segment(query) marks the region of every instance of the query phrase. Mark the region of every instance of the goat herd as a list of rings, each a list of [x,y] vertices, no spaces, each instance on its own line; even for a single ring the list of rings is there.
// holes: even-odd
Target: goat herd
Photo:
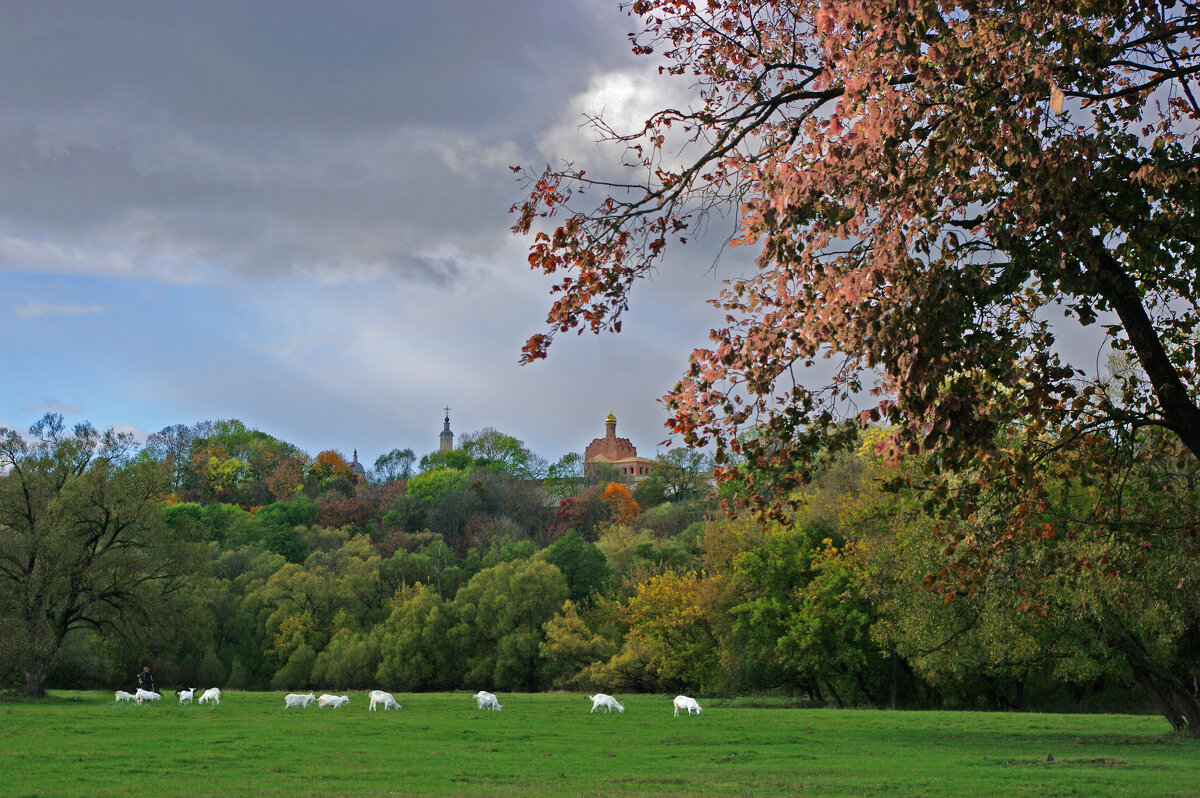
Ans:
[[[340,696],[324,694],[317,698],[311,690],[307,695],[290,693],[285,696],[285,709],[294,707],[305,708],[313,701],[320,707],[339,708],[351,700],[347,694]],[[162,697],[160,693],[139,688],[134,694],[118,690],[115,694],[115,702],[133,702],[140,704],[146,701],[159,701]],[[379,705],[385,710],[402,708],[391,694],[380,690],[375,690],[370,693],[369,711],[375,711]],[[602,707],[607,714],[614,709],[624,713],[624,707],[612,696],[599,693],[588,697],[593,703],[591,713]],[[701,713],[701,706],[692,698],[680,695],[673,699],[674,715],[678,716],[682,710],[688,715]],[[477,700],[477,708],[498,711],[502,709],[496,695],[485,691],[481,691],[471,696]],[[199,698],[198,703],[220,704],[221,690],[215,687],[207,690]],[[179,704],[191,703],[197,688],[178,691]]]

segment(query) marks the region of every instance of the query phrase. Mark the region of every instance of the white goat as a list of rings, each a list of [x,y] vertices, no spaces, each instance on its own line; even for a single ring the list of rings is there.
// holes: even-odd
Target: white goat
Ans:
[[[350,700],[348,695],[339,696],[328,694],[323,694],[318,700],[318,706],[322,708],[327,707],[339,708]]]
[[[115,691],[115,702],[119,702],[123,701],[128,702],[135,700],[135,695],[119,690]]]
[[[490,692],[480,691],[473,696],[477,702],[477,708],[480,710],[487,708],[497,711],[502,710],[502,705],[500,705],[496,696]]]
[[[690,716],[693,712],[698,715],[702,711],[700,706],[697,701],[689,697],[680,695],[673,700],[674,710],[674,716],[678,716],[681,710],[686,712]]]
[[[287,694],[285,697],[285,708],[295,707],[306,708],[309,702],[316,700],[315,696],[310,690],[310,694]]]
[[[610,713],[613,708],[623,713],[624,707],[611,696],[601,693],[594,695],[589,695],[588,698],[594,703],[591,712],[595,712],[598,708],[603,707],[606,713]]]
[[[190,688],[192,689],[178,691],[179,703],[182,704],[186,702],[191,703],[193,699],[194,693],[197,688]]]
[[[139,688],[135,694],[135,701],[140,704],[145,701],[154,701],[161,700],[161,694]]]
[[[210,688],[204,692],[198,701],[198,703],[210,703],[214,705],[220,705],[221,689],[214,687],[214,688]]]
[[[379,690],[375,690],[370,693],[370,700],[369,711],[375,711],[378,704],[382,704],[385,712],[389,709],[394,709],[398,710],[402,708],[396,701],[392,695],[386,692]]]

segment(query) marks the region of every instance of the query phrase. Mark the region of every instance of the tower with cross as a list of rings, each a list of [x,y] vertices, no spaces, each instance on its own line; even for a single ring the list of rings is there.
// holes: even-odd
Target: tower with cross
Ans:
[[[439,436],[439,451],[444,452],[452,450],[454,445],[453,438],[453,434],[450,428],[449,413],[450,409],[447,405],[444,409],[445,413],[444,423],[444,427]]]

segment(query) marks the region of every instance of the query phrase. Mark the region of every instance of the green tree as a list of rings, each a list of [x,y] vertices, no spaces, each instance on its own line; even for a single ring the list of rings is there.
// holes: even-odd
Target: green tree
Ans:
[[[695,551],[678,539],[657,540],[646,530],[615,524],[606,527],[596,545],[605,556],[612,574],[610,583],[615,589],[609,593],[617,598],[626,599],[634,593],[637,585],[653,576],[669,571],[678,571],[696,568],[699,564]]]
[[[474,464],[474,458],[466,451],[460,447],[455,449],[433,452],[422,457],[419,462],[418,467],[421,473],[446,468],[464,472],[470,470]]]
[[[305,476],[305,487],[310,496],[330,491],[336,491],[346,496],[353,496],[354,486],[358,479],[340,453],[332,450],[327,450],[318,454],[311,463]]]
[[[67,431],[61,415],[48,414],[30,428],[28,438],[0,426],[0,614],[5,660],[25,673],[27,694],[44,696],[47,673],[68,637],[88,629],[109,633],[116,631],[145,639],[167,624],[187,622],[188,593],[203,569],[198,548],[174,536],[162,521],[161,498],[169,480],[161,463],[130,457],[133,437],[110,430],[102,434],[86,423]]]
[[[879,705],[884,699],[886,684],[883,654],[870,634],[878,616],[868,597],[869,570],[859,545],[851,542],[838,547],[831,538],[825,538],[810,557],[811,578],[796,591],[794,608],[786,622],[786,630],[774,650],[782,666],[827,685],[840,707],[849,691],[857,698]]]
[[[488,466],[502,470],[522,479],[540,479],[546,476],[548,465],[545,460],[528,449],[523,442],[514,437],[498,431],[489,426],[476,432],[463,435],[460,441],[459,449],[472,457],[475,466]]]
[[[708,580],[695,572],[680,573],[668,572],[650,578],[637,586],[637,592],[628,602],[629,624],[628,639],[648,653],[652,669],[667,685],[711,691],[718,686],[721,673],[720,665],[724,643],[718,624],[714,623],[712,596]]]
[[[186,479],[192,443],[196,436],[196,431],[183,424],[176,424],[165,428],[147,437],[143,450],[146,455],[164,463],[169,470],[170,476],[169,483],[172,490],[180,488]]]
[[[354,689],[366,689],[374,686],[376,673],[382,659],[382,633],[352,628],[342,628],[337,631],[314,661],[311,673],[312,683],[327,685],[341,690]]]
[[[299,690],[308,687],[312,684],[311,674],[317,655],[313,647],[307,643],[301,643],[289,656],[284,666],[277,671],[271,679],[271,687],[278,690]]]
[[[407,498],[415,502],[425,511],[429,511],[437,501],[451,493],[464,487],[466,483],[466,472],[452,468],[436,468],[418,474],[409,480],[407,488]]]
[[[203,421],[191,427],[176,425],[149,436],[143,451],[145,455],[166,463],[173,473],[173,485],[182,498],[207,503],[213,501],[233,502],[248,507],[263,505],[271,501],[273,495],[284,497],[290,495],[290,486],[281,476],[290,463],[308,459],[294,447],[263,432],[247,428],[243,422],[235,420]],[[278,484],[271,486],[273,476]]]
[[[702,450],[683,448],[673,448],[655,459],[652,474],[662,485],[667,498],[672,501],[679,501],[698,497],[708,486],[712,465],[710,457]]]
[[[572,452],[564,455],[557,461],[548,467],[545,482],[548,490],[556,496],[563,497],[573,495],[578,492],[582,484],[584,476],[584,465],[582,455]]]
[[[541,552],[541,557],[557,567],[566,579],[570,600],[576,604],[587,602],[593,595],[604,591],[611,576],[611,570],[603,553],[593,544],[589,543],[576,533],[571,530]]]
[[[382,660],[376,672],[377,682],[403,690],[445,689],[459,686],[462,669],[462,657],[452,645],[451,631],[458,620],[454,606],[443,601],[437,591],[428,586],[418,583],[402,589],[397,595],[390,614],[384,625],[384,634],[381,644]]]
[[[465,682],[472,684],[509,690],[537,691],[544,682],[539,648],[545,637],[544,624],[558,613],[567,597],[566,581],[556,567],[540,559],[506,562],[481,571],[460,589],[453,603],[460,620],[452,633],[459,650],[465,653]]]
[[[585,687],[589,676],[586,672],[589,667],[606,662],[616,653],[617,644],[608,638],[593,631],[580,615],[576,604],[569,600],[564,604],[561,614],[554,617],[544,625],[545,638],[538,650],[547,684],[553,688],[560,689]]]
[[[416,459],[411,448],[394,449],[375,460],[374,468],[376,479],[383,481],[406,480],[413,476]]]

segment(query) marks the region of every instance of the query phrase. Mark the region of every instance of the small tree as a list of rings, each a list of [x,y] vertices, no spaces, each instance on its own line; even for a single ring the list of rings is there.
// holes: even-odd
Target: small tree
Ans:
[[[411,448],[395,449],[381,456],[375,461],[374,468],[376,479],[381,481],[408,480],[415,472],[416,458]]]
[[[709,486],[712,463],[708,455],[700,450],[684,448],[675,448],[656,458],[652,474],[662,485],[668,499],[672,501],[678,501],[696,497]]]

